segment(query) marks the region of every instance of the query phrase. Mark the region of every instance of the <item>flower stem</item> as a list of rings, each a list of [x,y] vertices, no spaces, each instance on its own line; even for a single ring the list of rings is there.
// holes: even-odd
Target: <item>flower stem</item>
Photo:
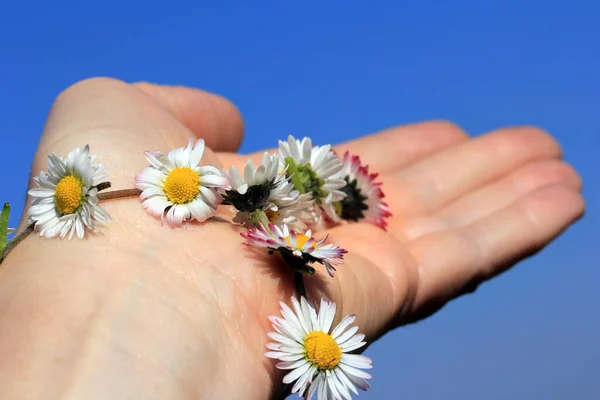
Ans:
[[[259,227],[259,223],[263,223],[262,224],[266,230],[267,229],[269,228],[270,222],[264,211],[261,209],[259,209],[249,214],[249,217],[251,224],[257,227]]]
[[[284,400],[291,395],[292,384],[284,384],[282,389],[279,393],[275,395],[274,399],[277,400]]]
[[[6,245],[6,241],[8,233],[8,229],[10,210],[10,204],[6,201],[3,206],[2,210],[0,214],[0,255],[3,255]]]
[[[102,191],[103,190],[107,189],[111,187],[111,183],[107,181],[106,182],[102,182],[95,186],[98,192]]]
[[[0,259],[0,263],[1,263],[12,249],[32,232],[34,231],[35,222],[32,222],[22,231],[16,235],[15,236],[6,246],[5,250]]]
[[[303,274],[304,273],[295,271],[293,272],[296,289],[297,294],[299,298],[303,297],[307,298],[306,289],[305,287]]]
[[[5,248],[0,248],[0,263],[2,262],[11,250],[31,233],[34,231],[35,221],[27,226],[24,230],[16,235],[11,241],[7,243]],[[140,195],[142,191],[138,189],[126,189],[122,190],[117,190],[108,192],[98,193],[97,198],[100,200],[107,200],[128,197],[132,197]],[[98,191],[102,191],[111,187],[111,182],[102,182],[95,186]]]
[[[99,192],[97,196],[98,200],[107,200],[128,197],[132,197],[140,195],[142,191],[138,189],[124,189],[122,190],[117,190],[106,192],[100,193]]]

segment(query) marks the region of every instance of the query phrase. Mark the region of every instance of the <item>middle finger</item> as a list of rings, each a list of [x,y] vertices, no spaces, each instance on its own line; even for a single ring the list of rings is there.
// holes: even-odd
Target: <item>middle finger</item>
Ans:
[[[525,164],[538,160],[560,158],[561,150],[558,144],[547,134],[536,128],[523,127],[502,129],[487,134],[456,146],[392,173],[383,174],[381,178],[386,189],[387,199],[393,212],[402,219],[413,216],[428,215],[454,200],[465,195],[494,180],[498,179]]]

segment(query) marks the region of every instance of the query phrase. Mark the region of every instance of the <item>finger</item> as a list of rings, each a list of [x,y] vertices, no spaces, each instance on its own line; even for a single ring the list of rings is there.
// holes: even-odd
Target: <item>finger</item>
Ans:
[[[333,280],[319,267],[315,276],[307,277],[307,287],[312,298],[319,298],[324,294],[337,302],[341,312],[340,317],[344,314],[357,314],[357,322],[362,332],[368,335],[371,340],[384,333],[384,329],[389,329],[389,322],[396,317],[407,304],[411,304],[417,291],[418,275],[417,263],[410,253],[393,237],[372,224],[358,223],[338,226],[328,231],[328,242],[336,244],[350,251],[344,258],[344,263],[338,269]],[[318,291],[311,294],[311,290]]]
[[[418,217],[407,221],[403,226],[404,237],[408,240],[413,240],[419,237],[436,231],[455,228],[467,225],[490,214],[508,206],[519,198],[543,187],[555,184],[561,184],[580,191],[582,183],[581,179],[575,170],[570,165],[558,160],[551,159],[530,163],[508,175],[481,188],[459,199],[444,207],[440,211],[429,217]]]
[[[429,121],[403,126],[395,127],[354,140],[334,146],[336,152],[341,155],[346,151],[360,156],[363,163],[370,166],[371,171],[381,173],[388,171],[394,171],[399,168],[420,159],[467,140],[468,136],[461,128],[451,122],[443,121]],[[218,153],[219,157],[225,165],[234,165],[239,168],[250,159],[259,163],[264,151],[271,153],[276,152],[277,148],[273,148],[242,156],[231,153]]]
[[[430,121],[392,128],[345,143],[335,146],[336,153],[342,154],[346,151],[360,156],[362,162],[370,166],[373,172],[382,173],[395,170],[420,159],[467,140],[468,136],[461,128],[451,122],[443,121]]]
[[[453,231],[443,231],[421,237],[409,245],[409,249],[419,263],[420,278],[415,302],[413,306],[415,310],[423,309],[431,311],[464,292],[473,291],[478,284],[500,273],[512,265],[515,261],[536,253],[584,213],[584,202],[579,192],[574,188],[559,184],[547,186],[527,195],[509,206],[473,223]]]
[[[223,166],[228,170],[231,165],[235,166],[238,170],[242,171],[250,158],[256,165],[260,165],[264,152],[252,154],[253,155],[245,155],[236,153],[226,152],[218,152],[216,154],[220,161]]]
[[[458,200],[444,208],[435,216],[442,219],[452,228],[466,225],[507,206],[526,194],[546,186],[554,184],[560,184],[577,190],[581,189],[582,181],[578,174],[569,164],[556,160],[545,160],[531,163],[503,178],[486,186],[467,196]]]
[[[145,82],[133,83],[132,86],[150,96],[198,137],[203,138],[209,147],[216,151],[236,151],[239,147],[243,138],[244,125],[241,115],[235,106],[228,100],[220,96],[200,90],[181,86],[174,86],[158,85]]]
[[[557,142],[546,133],[536,128],[524,127],[503,129],[487,134],[444,151],[392,174],[387,174],[381,178],[390,194],[387,198],[394,213],[404,217],[431,213],[452,201],[463,196],[487,183],[497,179],[527,163],[550,158],[560,158],[561,150]]]

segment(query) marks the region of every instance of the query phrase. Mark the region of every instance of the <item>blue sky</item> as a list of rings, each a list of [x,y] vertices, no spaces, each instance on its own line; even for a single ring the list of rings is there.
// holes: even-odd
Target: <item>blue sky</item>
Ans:
[[[600,5],[592,1],[418,1],[338,2],[294,1],[232,2],[181,1],[176,4],[150,1],[109,1],[105,2],[57,1],[8,2],[0,7],[0,134],[3,149],[0,167],[5,172],[0,201],[10,201],[14,208],[13,227],[23,203],[30,164],[49,107],[60,90],[83,78],[100,75],[131,81],[142,80],[199,87],[225,95],[237,104],[244,116],[248,131],[241,151],[251,151],[270,146],[287,133],[313,136],[319,141],[341,141],[397,124],[436,118],[451,119],[474,135],[505,125],[536,124],[550,131],[564,146],[565,156],[583,175],[589,214],[543,252],[479,289],[474,295],[457,300],[426,322],[394,331],[368,349],[375,362],[373,389],[361,395],[361,399],[596,399],[600,398],[600,345],[598,211],[600,201],[598,148],[600,144],[600,49]]]

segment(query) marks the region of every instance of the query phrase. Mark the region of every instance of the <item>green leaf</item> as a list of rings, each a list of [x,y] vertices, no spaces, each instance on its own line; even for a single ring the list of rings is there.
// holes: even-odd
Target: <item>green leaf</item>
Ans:
[[[7,242],[9,217],[10,213],[10,204],[7,202],[5,202],[0,215],[0,260],[4,254]]]

